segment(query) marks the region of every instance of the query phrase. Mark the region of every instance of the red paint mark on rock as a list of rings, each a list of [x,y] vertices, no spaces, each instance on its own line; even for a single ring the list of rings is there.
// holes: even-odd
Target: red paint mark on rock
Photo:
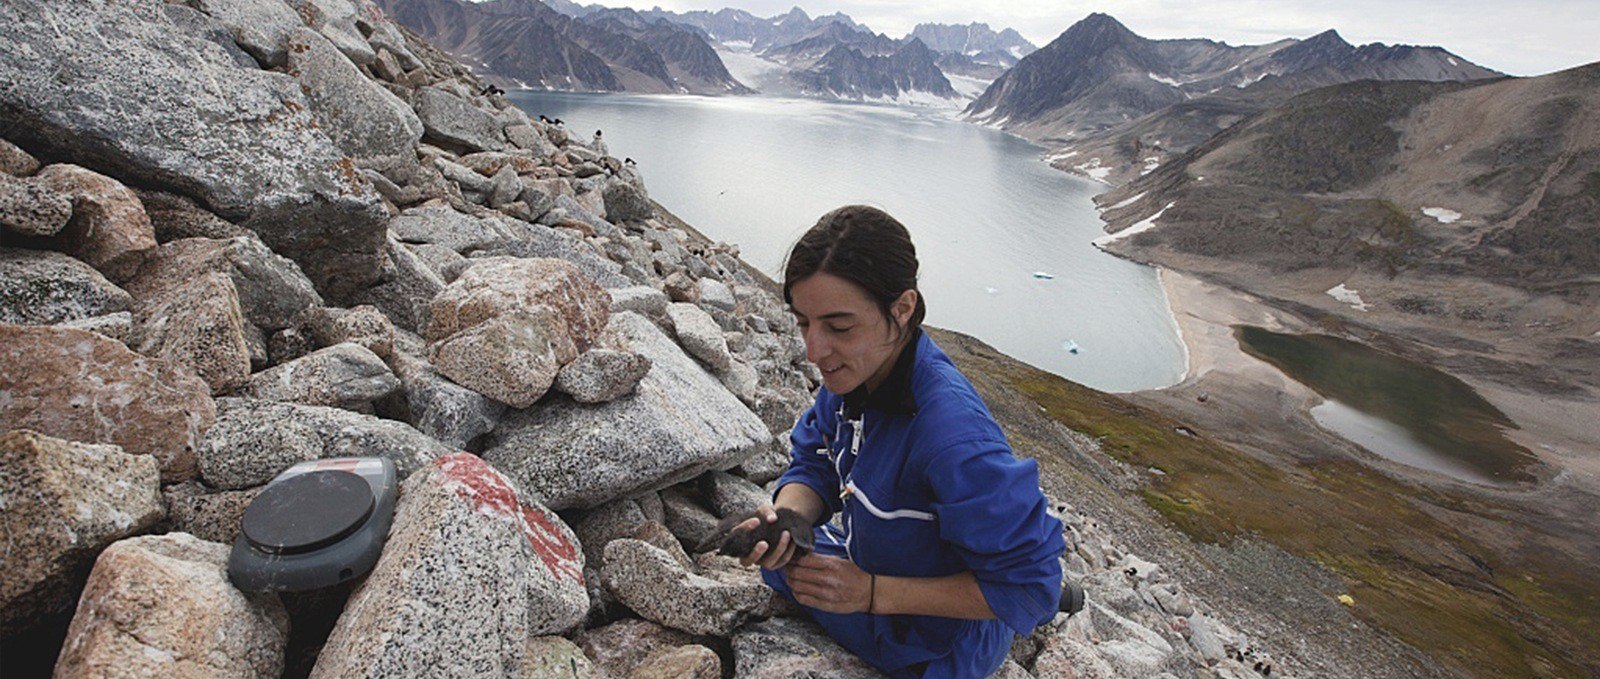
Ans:
[[[474,509],[500,517],[518,526],[540,560],[556,579],[570,579],[582,587],[583,579],[579,550],[555,522],[549,511],[541,507],[522,505],[515,490],[501,474],[475,455],[462,452],[438,458],[435,462],[447,479],[456,482],[455,489],[459,497],[471,503]]]

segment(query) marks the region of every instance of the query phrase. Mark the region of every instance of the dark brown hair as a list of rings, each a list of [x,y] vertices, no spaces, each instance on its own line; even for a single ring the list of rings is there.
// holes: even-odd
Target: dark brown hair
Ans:
[[[816,273],[827,273],[851,282],[860,288],[875,302],[887,320],[901,332],[919,327],[927,312],[922,294],[918,291],[916,306],[905,327],[897,327],[890,311],[893,302],[908,290],[917,290],[918,260],[908,231],[901,223],[882,210],[865,205],[852,205],[836,209],[824,215],[796,243],[789,254],[784,271],[783,296],[786,303],[792,304],[791,287]]]

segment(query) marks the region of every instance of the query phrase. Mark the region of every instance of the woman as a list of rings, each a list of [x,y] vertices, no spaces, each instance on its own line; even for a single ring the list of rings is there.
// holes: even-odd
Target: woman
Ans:
[[[804,335],[808,358],[824,376],[814,404],[792,429],[792,463],[779,481],[773,504],[758,510],[765,521],[776,522],[776,508],[788,508],[813,521],[816,550],[798,558],[786,531],[772,546],[760,541],[743,562],[760,564],[764,581],[802,606],[842,645],[893,677],[982,677],[996,670],[1005,659],[1015,633],[1025,635],[1057,613],[1061,585],[1062,525],[1047,513],[1034,461],[1013,458],[1001,431],[971,385],[920,327],[926,308],[916,285],[918,263],[906,228],[881,210],[851,205],[826,214],[796,244],[785,267],[784,294]],[[755,529],[756,518],[739,527]],[[827,523],[838,512],[838,526]]]

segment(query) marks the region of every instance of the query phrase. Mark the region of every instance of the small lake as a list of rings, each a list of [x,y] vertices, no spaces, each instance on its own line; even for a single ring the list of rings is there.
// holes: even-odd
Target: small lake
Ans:
[[[1250,326],[1235,326],[1235,336],[1245,352],[1271,364],[1328,400],[1311,411],[1319,424],[1385,458],[1475,483],[1490,484],[1533,480],[1525,468],[1534,460],[1530,452],[1505,438],[1503,432],[1514,424],[1461,380],[1440,371],[1350,341],[1329,336],[1281,334]]]
[[[519,91],[506,96],[529,113],[563,119],[568,132],[586,140],[600,128],[612,155],[636,160],[652,197],[707,236],[740,246],[743,258],[777,279],[789,246],[825,212],[845,204],[862,203],[883,208],[908,226],[917,245],[929,324],[970,334],[1027,363],[1104,391],[1131,391],[1169,386],[1181,380],[1187,358],[1155,269],[1102,254],[1090,242],[1105,234],[1090,198],[1108,187],[1053,170],[1040,160],[1041,148],[1006,134],[953,119],[951,112],[767,97],[652,96]]]

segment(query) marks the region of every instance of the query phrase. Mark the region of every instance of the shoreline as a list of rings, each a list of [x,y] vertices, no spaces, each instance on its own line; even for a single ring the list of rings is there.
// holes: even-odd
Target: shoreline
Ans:
[[[1268,364],[1245,353],[1232,336],[1231,325],[1255,325],[1274,332],[1323,333],[1292,314],[1245,292],[1165,267],[1158,267],[1160,280],[1184,346],[1188,367],[1182,381],[1175,385],[1129,393],[1143,398],[1198,387],[1201,380],[1209,377],[1206,387],[1215,392],[1220,387],[1244,387],[1248,383],[1282,388],[1284,395],[1302,402],[1297,415],[1307,422],[1316,423],[1309,410],[1327,399]],[[1576,481],[1590,492],[1600,495],[1600,456],[1583,452],[1600,450],[1600,418],[1593,418],[1595,403],[1579,399],[1563,399],[1522,390],[1423,363],[1466,382],[1477,393],[1512,421],[1515,427],[1503,432],[1508,440],[1527,449],[1539,463],[1551,469],[1550,477],[1577,475]],[[1366,453],[1361,458],[1386,460],[1379,468],[1389,469],[1388,459],[1319,424],[1319,429],[1344,447],[1353,447]]]

